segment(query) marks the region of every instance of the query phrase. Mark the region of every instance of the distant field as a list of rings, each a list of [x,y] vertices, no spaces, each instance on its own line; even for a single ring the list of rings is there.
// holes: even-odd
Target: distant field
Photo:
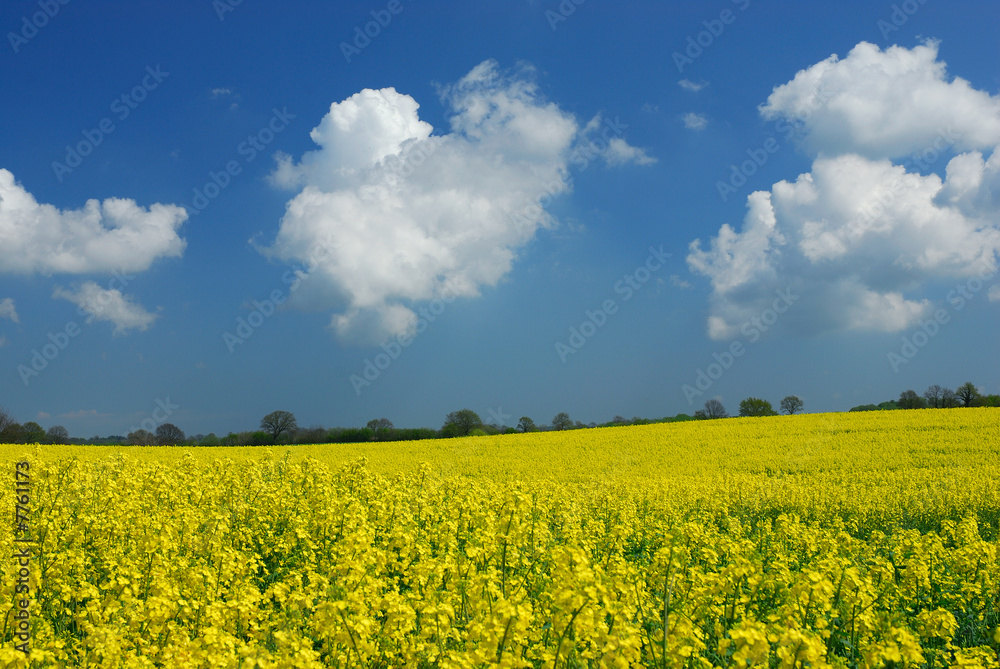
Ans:
[[[1000,408],[826,414],[738,419],[412,442],[257,448],[184,448],[0,446],[12,484],[16,460],[30,463],[31,495],[26,534],[38,538],[30,562],[30,623],[35,666],[180,667],[539,666],[798,667],[959,666],[1000,667]],[[19,562],[5,559],[0,587],[8,607],[0,666],[29,666],[13,648]],[[0,531],[4,556],[20,550],[9,522]]]

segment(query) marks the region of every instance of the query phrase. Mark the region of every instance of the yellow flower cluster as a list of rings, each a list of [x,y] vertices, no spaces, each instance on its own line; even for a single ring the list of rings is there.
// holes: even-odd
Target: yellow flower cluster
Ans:
[[[16,460],[28,459],[32,474],[32,656],[14,650],[12,638],[17,561],[0,561],[0,590],[8,614],[0,647],[0,667],[213,667],[228,668],[393,667],[669,667],[673,668],[940,667],[1000,668],[1000,410],[986,408],[740,419],[423,442],[289,448],[283,457],[255,449],[127,449],[1,446],[0,454],[11,472]],[[14,552],[13,528],[5,523],[0,538],[5,556]]]

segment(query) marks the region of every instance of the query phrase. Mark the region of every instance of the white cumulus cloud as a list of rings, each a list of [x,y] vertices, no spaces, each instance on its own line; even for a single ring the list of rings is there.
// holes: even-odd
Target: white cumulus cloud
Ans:
[[[963,78],[949,78],[945,62],[938,60],[938,42],[928,41],[912,49],[894,46],[883,51],[873,44],[861,41],[842,61],[834,55],[796,74],[793,80],[776,88],[759,110],[765,119],[783,118],[790,122],[804,124],[803,147],[814,154],[856,153],[872,158],[901,158],[931,146],[941,132],[955,137],[955,149],[965,150],[1000,145],[1000,98],[974,88]]]
[[[182,206],[154,204],[147,209],[139,206],[131,199],[108,198],[101,202],[89,199],[83,208],[74,210],[61,210],[51,204],[41,204],[14,179],[14,175],[6,169],[0,169],[0,273],[41,274],[63,273],[72,274],[146,270],[159,257],[181,257],[186,242],[176,233],[188,215]]]
[[[149,328],[159,315],[145,311],[141,305],[135,303],[130,296],[123,295],[119,290],[102,288],[93,281],[83,283],[76,291],[67,290],[57,286],[53,293],[53,298],[64,299],[76,304],[88,317],[88,321],[108,321],[115,325],[114,334],[125,334],[131,330],[143,331]]]
[[[894,332],[910,327],[933,309],[932,285],[983,274],[995,266],[1000,252],[1000,110],[997,99],[959,79],[947,81],[945,64],[937,59],[937,44],[931,42],[910,50],[892,46],[884,51],[862,42],[843,60],[832,57],[797,74],[793,81],[778,87],[761,109],[763,116],[802,123],[802,147],[816,155],[811,171],[748,195],[747,213],[738,232],[726,223],[704,249],[699,239],[692,242],[687,259],[690,269],[711,279],[712,291],[708,331],[713,339],[736,337],[744,324],[769,308],[780,291],[792,291],[794,306],[781,316],[782,324],[805,334],[841,330]],[[900,165],[892,159],[911,157]]]
[[[456,83],[438,90],[450,114],[450,131],[435,135],[432,126],[419,118],[416,100],[391,88],[364,90],[334,105],[310,135],[319,148],[296,159],[280,155],[271,183],[297,191],[288,205],[274,243],[261,252],[285,262],[306,264],[309,278],[293,296],[297,305],[334,311],[330,325],[342,340],[373,344],[415,331],[419,303],[443,297],[474,297],[509,273],[518,250],[531,240],[538,229],[557,224],[545,208],[552,199],[570,191],[570,169],[585,169],[597,157],[609,165],[648,164],[655,159],[624,141],[621,122],[595,118],[582,128],[575,118],[541,96],[528,70],[506,76],[494,61],[484,61]]]

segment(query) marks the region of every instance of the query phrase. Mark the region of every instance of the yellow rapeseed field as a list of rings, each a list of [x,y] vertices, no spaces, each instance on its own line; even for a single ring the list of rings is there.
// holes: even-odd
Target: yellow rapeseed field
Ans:
[[[0,530],[3,556],[22,555],[24,535],[35,539],[28,566],[11,557],[0,563],[5,612],[0,667],[630,667],[1000,667],[1000,409],[981,408],[753,418],[418,442],[257,448],[157,448],[0,446],[10,483],[5,514],[15,515],[15,465],[30,464],[30,512],[19,534],[11,522]],[[30,657],[17,649],[18,576],[30,572]]]

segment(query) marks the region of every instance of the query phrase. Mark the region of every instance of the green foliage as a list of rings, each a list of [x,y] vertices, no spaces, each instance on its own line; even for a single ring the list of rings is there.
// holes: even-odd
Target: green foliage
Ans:
[[[769,402],[763,399],[754,397],[750,397],[740,402],[739,416],[744,417],[774,416],[778,415]]]
[[[22,426],[21,433],[21,440],[25,443],[44,443],[46,440],[46,432],[37,422],[29,421]]]
[[[557,430],[564,430],[572,428],[573,424],[570,418],[566,412],[560,412],[552,419],[552,429]]]
[[[955,394],[964,407],[969,407],[978,406],[982,397],[979,391],[974,384],[969,381],[955,389]]]
[[[222,445],[222,441],[213,433],[209,433],[200,440],[199,445],[206,447],[216,447]]]
[[[330,441],[333,443],[357,443],[368,442],[374,440],[374,432],[368,427],[362,428],[345,428],[340,430],[335,433],[331,433]]]
[[[249,441],[246,445],[260,446],[272,444],[273,443],[273,439],[272,435],[264,431],[256,431],[250,434]]]
[[[900,395],[900,397],[897,403],[900,409],[919,409],[928,407],[925,399],[912,390],[905,390]]]
[[[446,437],[467,436],[473,429],[483,429],[484,425],[478,414],[470,409],[463,409],[448,414],[445,423],[442,428],[442,436]]]

